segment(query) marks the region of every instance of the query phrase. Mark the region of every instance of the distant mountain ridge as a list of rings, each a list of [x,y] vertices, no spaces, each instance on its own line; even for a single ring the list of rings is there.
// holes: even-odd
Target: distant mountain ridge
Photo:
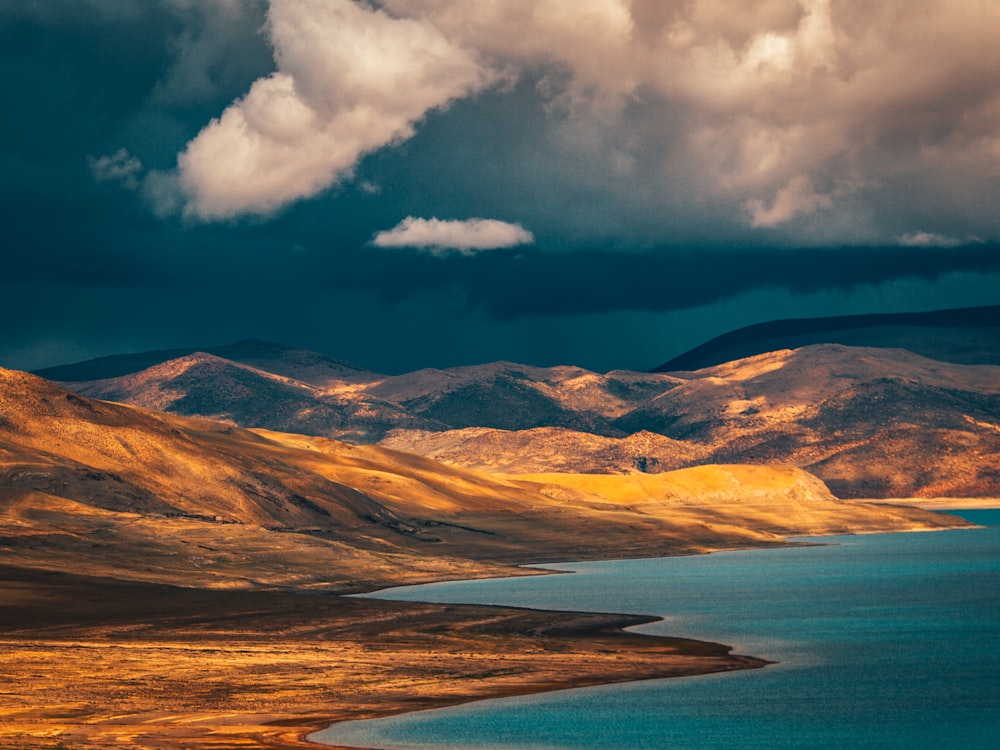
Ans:
[[[379,376],[351,363],[307,350],[253,339],[249,339],[231,344],[199,348],[195,347],[168,349],[102,357],[75,363],[38,369],[32,373],[46,379],[61,382],[74,382],[109,379],[134,374],[163,363],[201,352],[234,362],[257,367],[273,374],[284,375],[314,385],[321,385],[331,382],[361,380]]]
[[[510,473],[660,473],[707,463],[798,465],[818,475],[841,497],[1000,496],[1000,366],[956,365],[920,357],[904,350],[819,345],[765,354],[698,371],[669,374],[616,371],[602,376],[576,367],[536,368],[508,363],[425,371],[361,382],[338,381],[324,388],[203,353],[175,359],[128,376],[68,385],[81,394],[189,416],[206,417],[239,425],[385,445],[464,467]]]
[[[617,371],[603,375],[572,367],[540,368],[503,362],[441,370],[426,369],[399,376],[384,376],[362,371],[352,374],[352,379],[315,379],[310,383],[281,374],[293,371],[286,363],[262,363],[272,371],[198,351],[126,376],[90,381],[63,381],[83,395],[189,416],[209,417],[239,425],[339,438],[359,443],[374,443],[396,430],[440,431],[478,426],[514,430],[553,425],[579,431],[625,438],[616,421],[652,397],[680,382],[666,375]]]
[[[956,365],[930,360],[902,350],[819,345],[765,354],[698,371],[663,376],[663,389],[608,424],[618,435],[583,432],[555,426],[516,430],[469,428],[438,432],[392,431],[381,444],[476,469],[512,473],[558,471],[578,473],[658,473],[706,463],[790,464],[802,467],[822,478],[839,497],[1000,496],[1000,367]]]
[[[505,362],[384,376],[306,351],[255,341],[214,349],[241,357],[241,362],[204,352],[191,353],[121,377],[67,383],[82,395],[183,415],[207,417],[241,426],[341,439],[360,444],[377,443],[464,467],[511,474],[544,473],[660,473],[708,463],[791,464],[814,472],[841,497],[1000,497],[1000,366],[957,364],[925,357],[904,349],[823,344],[777,350],[698,370],[645,373],[619,370],[601,374],[570,366],[544,368]],[[957,329],[936,326],[944,320],[968,322],[970,310],[947,315],[927,314],[937,335]],[[975,357],[989,361],[999,350],[985,338]],[[58,370],[65,375],[89,371],[88,362]]]
[[[777,320],[748,326],[728,332],[675,357],[655,368],[653,372],[693,371],[772,351],[826,343],[857,346],[903,348],[929,358],[961,364],[1000,364],[1000,305],[910,313],[891,313]]]
[[[368,444],[393,429],[447,429],[447,425],[412,413],[397,404],[371,396],[350,379],[340,379],[328,368],[310,363],[302,375],[300,350],[289,350],[294,361],[263,361],[264,369],[203,352],[198,352],[162,362],[135,373],[113,378],[72,384],[82,394],[181,415],[206,417],[245,427],[257,427],[309,435],[331,436]],[[380,382],[381,377],[361,370],[346,373],[362,382]],[[282,374],[294,372],[312,382]]]

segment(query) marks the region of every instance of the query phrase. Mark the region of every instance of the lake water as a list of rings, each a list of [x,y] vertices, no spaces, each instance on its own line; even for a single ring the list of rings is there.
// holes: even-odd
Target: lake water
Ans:
[[[960,514],[988,528],[957,531],[821,538],[819,546],[723,553],[701,556],[549,566],[577,574],[437,584],[380,591],[378,598],[511,605],[553,609],[659,614],[667,620],[640,628],[644,631],[712,640],[735,646],[735,651],[780,662],[762,670],[597,687],[491,701],[364,722],[348,722],[312,736],[313,740],[355,746],[399,749],[638,750],[752,748],[1000,748],[1000,511],[969,511]]]

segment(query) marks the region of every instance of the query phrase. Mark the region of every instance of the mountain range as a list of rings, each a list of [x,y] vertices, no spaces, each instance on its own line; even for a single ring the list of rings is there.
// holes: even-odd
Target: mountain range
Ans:
[[[0,564],[113,578],[207,588],[274,587],[345,592],[370,589],[391,582],[510,573],[509,564],[561,559],[634,557],[778,543],[788,535],[933,528],[962,522],[919,510],[840,501],[810,473],[791,467],[704,466],[652,476],[575,477],[561,474],[499,478],[376,446],[357,446],[320,437],[239,428],[215,421],[167,414],[88,398],[30,374],[0,369]]]
[[[311,352],[258,342],[135,355],[61,368],[62,384],[27,373],[0,369],[0,632],[10,686],[0,745],[128,747],[306,747],[305,736],[333,721],[546,689],[761,667],[765,663],[716,644],[625,633],[620,629],[655,617],[390,602],[337,596],[399,584],[460,578],[538,574],[528,563],[658,556],[785,544],[790,536],[924,530],[969,526],[965,520],[900,503],[840,499],[835,494],[987,493],[996,483],[998,367],[947,363],[897,349],[817,345],[771,352],[696,371],[595,373],[576,367],[537,368],[505,362],[385,376]]]
[[[206,417],[240,426],[326,437],[402,450],[461,467],[511,474],[546,473],[660,473],[709,463],[795,465],[820,477],[837,496],[852,498],[1000,496],[1000,365],[964,364],[925,357],[901,348],[849,346],[827,343],[769,352],[694,371],[594,373],[578,367],[543,368],[504,362],[386,376],[307,351],[259,342],[244,342],[206,352],[179,350],[92,361],[44,372],[67,379],[66,386],[84,395],[182,415]],[[932,339],[946,337],[948,320],[968,323],[968,313],[937,316]],[[108,374],[150,363],[156,364],[134,372],[95,380],[73,380],[83,374]],[[966,348],[964,357],[989,361],[996,353],[984,344],[975,356]]]
[[[539,573],[525,563],[665,555],[783,544],[789,536],[942,529],[970,525],[961,518],[895,503],[839,499],[835,494],[963,493],[967,497],[992,491],[996,484],[998,367],[948,362],[897,349],[822,344],[772,351],[694,371],[596,373],[573,367],[537,368],[505,362],[387,376],[312,352],[253,341],[228,346],[126,355],[55,369],[63,383],[0,368],[0,624],[7,681],[0,745],[15,747],[307,747],[306,735],[337,721],[550,689],[761,667],[766,663],[717,644],[628,633],[620,629],[655,617],[392,602],[335,595],[432,580]]]

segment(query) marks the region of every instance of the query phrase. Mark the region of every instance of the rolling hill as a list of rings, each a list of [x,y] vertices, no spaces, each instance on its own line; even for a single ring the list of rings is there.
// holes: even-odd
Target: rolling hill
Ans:
[[[388,583],[511,572],[507,565],[532,561],[656,555],[775,543],[784,535],[929,528],[961,523],[955,519],[918,510],[839,501],[814,477],[791,467],[699,467],[696,474],[662,474],[640,504],[633,476],[608,477],[602,485],[557,476],[501,478],[443,465],[425,458],[373,446],[355,446],[323,438],[238,428],[213,421],[168,415],[87,398],[29,374],[0,369],[0,564],[134,580],[213,588],[268,587],[356,591]],[[701,494],[714,481],[713,492]]]
[[[26,373],[0,369],[0,630],[8,688],[1,709],[0,745],[15,747],[307,747],[306,735],[335,721],[558,688],[762,667],[765,663],[719,644],[644,636],[622,630],[652,617],[380,601],[333,595],[430,580],[533,573],[517,563],[652,556],[780,544],[788,536],[934,529],[966,525],[961,519],[901,505],[839,500],[813,471],[844,495],[997,494],[999,367],[951,365],[898,350],[819,346],[771,352],[693,372],[597,374],[573,367],[535,368],[505,362],[386,377],[310,352],[256,341],[230,346],[130,355],[56,369],[77,390],[135,405],[98,400]]]
[[[272,368],[273,372],[203,352],[197,352],[157,364],[136,373],[88,383],[72,384],[80,393],[155,410],[191,416],[201,416],[246,427],[257,427],[314,435],[328,435],[364,443],[376,441],[392,429],[446,429],[446,425],[410,412],[401,406],[373,396],[354,383],[338,381],[333,385],[309,370],[314,382],[297,379],[282,373],[299,372],[298,366],[280,360],[262,363]],[[319,381],[326,382],[326,387],[315,385]]]
[[[573,367],[539,368],[503,362],[382,377],[371,373],[318,385],[277,373],[295,371],[295,364],[265,363],[273,372],[204,353],[191,354],[123,377],[67,384],[81,394],[184,415],[208,417],[241,426],[337,438],[361,444],[377,443],[467,468],[508,473],[657,473],[708,463],[796,465],[817,474],[842,498],[983,497],[1000,495],[1000,365],[957,365],[895,349],[825,344],[766,353],[700,370],[669,373],[610,372],[604,375]],[[295,351],[292,363],[306,356]]]
[[[555,425],[579,431],[623,437],[627,434],[614,425],[614,421],[680,381],[667,375],[615,371],[604,376],[574,367],[539,368],[503,362],[441,370],[422,370],[398,376],[367,375],[354,382],[337,381],[322,387],[281,374],[293,368],[270,363],[273,372],[199,351],[128,375],[101,380],[65,383],[80,394],[190,416],[200,416],[227,421],[245,427],[257,427],[371,443],[398,429],[440,431],[474,426],[516,430]]]
[[[514,474],[558,471],[576,473],[655,473],[708,463],[797,465],[819,476],[841,497],[996,497],[1000,492],[1000,367],[991,366],[961,366],[929,360],[905,351],[823,345],[766,354],[691,373],[674,373],[670,387],[610,424],[628,437],[601,436],[551,428],[517,431],[470,429],[441,432],[394,431],[382,443],[459,465]]]

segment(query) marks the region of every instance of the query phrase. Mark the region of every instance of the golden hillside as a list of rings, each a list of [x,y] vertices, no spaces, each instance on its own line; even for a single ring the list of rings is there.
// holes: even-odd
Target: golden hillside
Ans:
[[[55,570],[82,570],[112,577],[219,587],[261,585],[360,590],[395,581],[498,574],[499,565],[561,559],[656,555],[779,542],[780,535],[927,528],[956,521],[910,509],[892,510],[838,501],[819,481],[804,472],[786,468],[708,467],[655,477],[501,477],[445,466],[425,458],[371,446],[352,446],[329,439],[242,429],[210,421],[172,416],[85,398],[26,373],[0,370],[0,512],[5,529],[0,559]]]
[[[0,369],[0,639],[7,687],[0,702],[0,748],[106,747],[165,748],[308,748],[304,736],[337,721],[557,688],[761,667],[765,663],[718,644],[637,635],[620,630],[650,617],[390,602],[328,595],[408,582],[530,572],[511,563],[658,555],[780,543],[784,534],[923,529],[963,523],[955,517],[839,501],[815,478],[797,468],[709,466],[653,476],[494,476],[442,465],[411,454],[286,433],[255,431],[87,399],[34,376]]]
[[[320,356],[276,347],[270,356],[239,363],[202,353],[179,357],[127,375],[69,385],[84,395],[185,415],[208,417],[239,425],[379,444],[472,469],[512,473],[656,473],[708,463],[796,465],[822,478],[840,498],[991,497],[1000,494],[1000,423],[1000,366],[963,365],[929,359],[900,349],[854,347],[826,344],[768,352],[693,372],[645,373],[615,371],[602,375],[573,367],[542,368],[503,362],[386,376],[311,363]],[[80,374],[94,370],[85,364],[58,370]]]

